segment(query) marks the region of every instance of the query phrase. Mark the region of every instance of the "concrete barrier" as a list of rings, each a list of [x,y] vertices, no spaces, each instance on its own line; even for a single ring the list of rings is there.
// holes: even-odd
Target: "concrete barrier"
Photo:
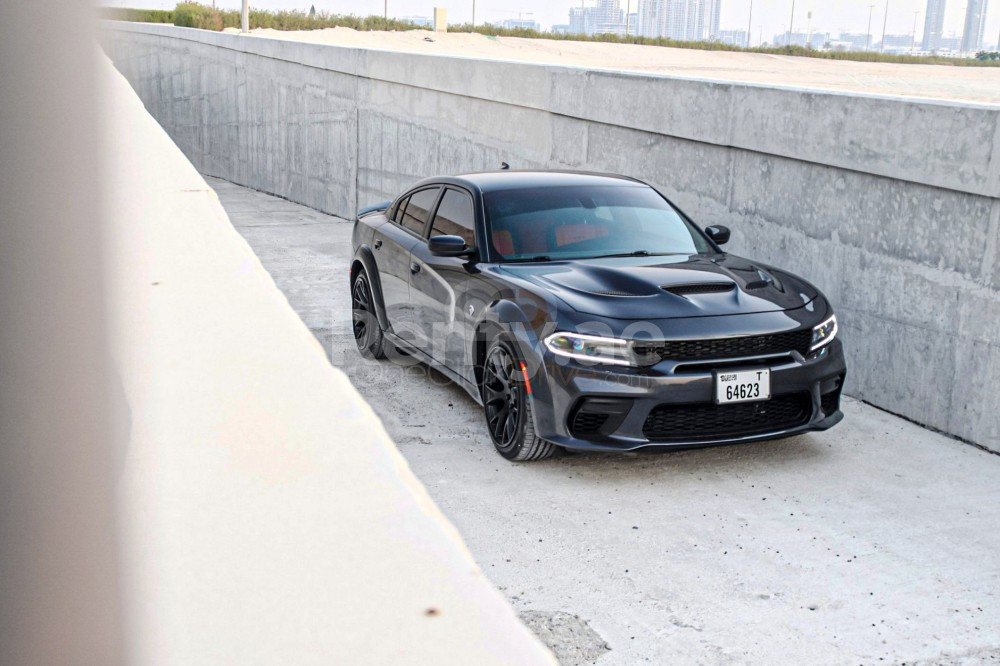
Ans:
[[[131,438],[117,461],[125,616],[129,664],[555,664],[552,655],[518,620],[509,604],[479,571],[454,528],[441,514],[389,439],[375,415],[341,372],[329,365],[321,348],[229,221],[214,192],[150,116],[124,80],[106,61],[102,85],[107,133],[115,137],[106,160],[107,257],[115,359],[131,411]]]
[[[157,119],[201,171],[339,215],[394,194],[424,175],[496,168],[504,160],[517,167],[557,167],[626,173],[653,183],[702,224],[723,223],[734,228],[731,250],[803,273],[828,293],[839,311],[851,365],[847,392],[894,413],[1000,451],[1000,394],[992,389],[1000,376],[1000,249],[1000,107],[742,84],[642,74],[337,47],[239,36],[158,25],[106,24],[105,49]]]

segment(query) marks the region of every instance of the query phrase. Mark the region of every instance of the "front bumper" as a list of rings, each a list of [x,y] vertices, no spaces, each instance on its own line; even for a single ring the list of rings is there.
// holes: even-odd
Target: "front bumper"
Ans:
[[[592,451],[628,451],[650,447],[683,447],[708,446],[776,439],[811,431],[827,430],[844,418],[838,404],[846,372],[842,342],[838,339],[829,344],[820,356],[806,359],[797,352],[772,359],[733,359],[694,364],[664,361],[650,368],[606,366],[588,367],[546,352],[532,384],[536,389],[532,397],[536,431],[544,438],[568,449]],[[714,405],[714,370],[751,366],[771,369],[771,400],[727,405]]]

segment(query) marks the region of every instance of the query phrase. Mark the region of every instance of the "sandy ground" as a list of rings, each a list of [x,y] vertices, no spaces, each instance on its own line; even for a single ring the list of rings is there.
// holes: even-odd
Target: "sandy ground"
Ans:
[[[252,36],[353,47],[372,48],[424,54],[449,55],[616,70],[623,70],[708,79],[914,97],[1000,103],[1000,68],[986,68],[853,62],[761,54],[706,51],[649,46],[483,36],[469,33],[436,33],[420,30],[397,32],[359,32],[345,27],[312,31],[254,30]]]
[[[210,178],[232,220],[301,317],[378,414],[414,472],[459,531],[488,577],[504,592],[526,623],[569,665],[700,664],[994,664],[1000,657],[1000,457],[936,434],[858,402],[845,400],[846,421],[830,431],[779,441],[655,455],[573,455],[533,464],[511,464],[493,452],[480,409],[462,390],[422,365],[409,369],[359,358],[351,335],[347,281],[351,224],[303,207]]]

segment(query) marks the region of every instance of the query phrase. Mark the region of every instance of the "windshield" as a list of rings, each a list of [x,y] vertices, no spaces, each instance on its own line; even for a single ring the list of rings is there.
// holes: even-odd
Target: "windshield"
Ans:
[[[654,190],[645,186],[622,185],[588,186],[530,188],[489,192],[484,197],[489,236],[495,250],[506,261],[577,259],[613,256],[713,253],[707,240]]]

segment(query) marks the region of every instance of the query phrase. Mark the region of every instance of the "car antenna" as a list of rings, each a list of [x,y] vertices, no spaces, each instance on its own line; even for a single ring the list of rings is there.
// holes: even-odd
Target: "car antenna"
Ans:
[[[501,162],[500,170],[508,170],[510,169],[510,165],[506,162]]]

